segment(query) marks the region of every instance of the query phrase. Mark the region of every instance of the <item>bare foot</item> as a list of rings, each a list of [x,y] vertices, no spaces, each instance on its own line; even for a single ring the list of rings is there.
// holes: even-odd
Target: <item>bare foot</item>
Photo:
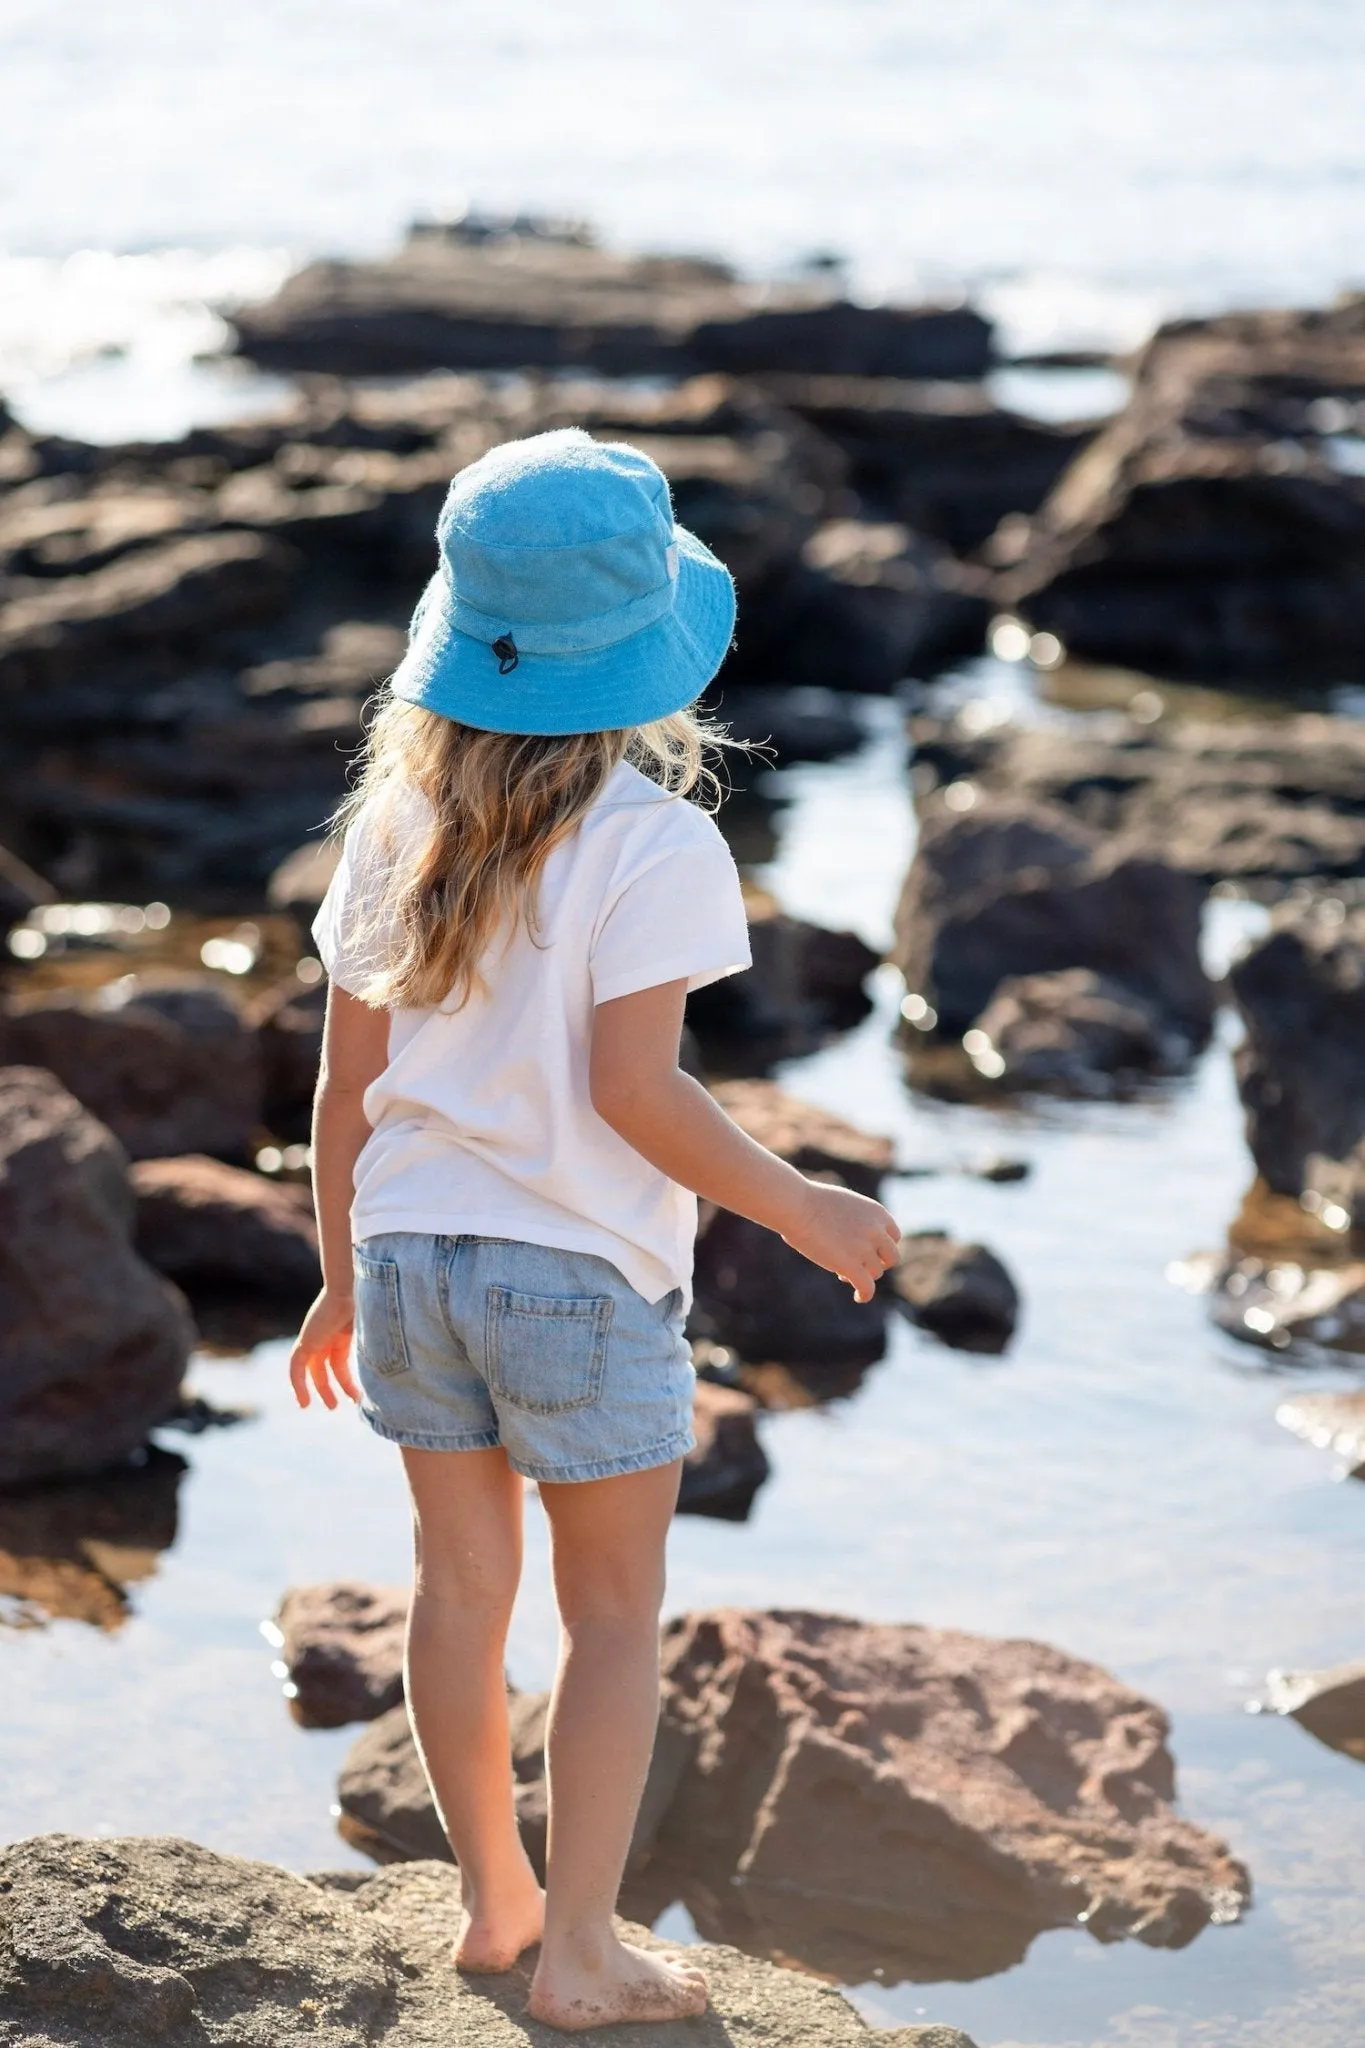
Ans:
[[[707,2009],[708,1995],[706,1977],[683,1959],[640,1950],[613,1937],[593,1965],[571,1955],[542,1956],[531,1987],[528,2009],[531,2017],[565,2031],[582,2031],[594,2027],[632,2021],[663,2021],[698,2016]]]
[[[528,1869],[526,1885],[513,1896],[490,1898],[487,1905],[475,1895],[462,1909],[453,1958],[457,1968],[474,1974],[497,1974],[511,1969],[525,1949],[540,1941],[544,1927],[545,1896]]]

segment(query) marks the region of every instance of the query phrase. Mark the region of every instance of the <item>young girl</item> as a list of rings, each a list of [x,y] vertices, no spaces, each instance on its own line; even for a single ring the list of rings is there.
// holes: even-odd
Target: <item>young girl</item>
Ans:
[[[439,522],[440,564],[415,615],[409,649],[372,727],[340,864],[314,930],[331,982],[313,1148],[324,1283],[290,1361],[298,1402],[349,1395],[378,1432],[401,1446],[414,1507],[416,1562],[406,1664],[406,1698],[432,1791],[462,1874],[463,1914],[454,1960],[468,1971],[502,1971],[539,1941],[530,2013],[563,2029],[701,2013],[708,1994],[697,1970],[620,1942],[611,1919],[654,1738],[665,1543],[690,1434],[693,1376],[684,1337],[698,1194],[768,1226],[867,1300],[895,1253],[897,1226],[877,1202],[804,1177],[743,1135],[677,1062],[686,993],[749,964],[744,910],[734,864],[709,815],[681,798],[701,780],[704,728],[689,707],[719,667],[734,629],[733,590],[725,568],[673,518],[665,477],[643,453],[568,429],[500,446],[455,478]],[[514,1816],[504,1669],[505,1639],[521,1566],[523,1481],[536,1481],[549,1523],[562,1644],[546,1739],[551,1823],[544,1894],[525,1858]]]

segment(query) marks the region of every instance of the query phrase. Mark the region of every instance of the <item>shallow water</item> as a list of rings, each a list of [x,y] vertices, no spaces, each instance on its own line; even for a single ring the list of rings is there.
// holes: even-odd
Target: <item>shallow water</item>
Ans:
[[[956,1355],[897,1323],[887,1358],[847,1401],[765,1418],[773,1474],[747,1526],[680,1518],[672,1541],[671,1610],[719,1603],[804,1605],[1041,1639],[1103,1664],[1171,1710],[1184,1813],[1227,1838],[1252,1869],[1257,1900],[1242,1926],[1209,1929],[1183,1954],[1098,1945],[1080,1931],[1043,1935],[1020,1967],[978,1984],[854,1988],[867,2016],[890,2024],[926,2015],[963,2024],[984,2048],[1204,2048],[1343,2048],[1365,2036],[1365,1767],[1319,1746],[1295,1724],[1245,1712],[1269,1667],[1331,1664],[1360,1654],[1365,1488],[1335,1483],[1331,1464],[1274,1423],[1285,1384],[1349,1384],[1345,1367],[1287,1367],[1210,1329],[1203,1304],[1166,1282],[1169,1262],[1221,1241],[1249,1176],[1224,1034],[1189,1083],[1145,1104],[1003,1112],[921,1102],[904,1090],[889,1035],[896,990],[883,970],[877,1013],[845,1040],[782,1073],[794,1090],[897,1136],[904,1159],[944,1173],[893,1183],[892,1206],[910,1227],[940,1224],[993,1245],[1013,1268],[1026,1300],[1019,1340],[1002,1361]],[[132,1558],[131,1617],[111,1631],[70,1619],[11,1632],[0,1643],[0,1839],[59,1828],[91,1833],[168,1831],[304,1868],[358,1861],[332,1831],[334,1775],[354,1731],[304,1733],[291,1723],[260,1627],[287,1584],[344,1574],[399,1581],[406,1575],[406,1513],[394,1454],[351,1418],[297,1414],[286,1394],[281,1343],[242,1361],[200,1359],[193,1385],[217,1405],[253,1407],[252,1421],[167,1443],[187,1456],[177,1538],[156,1560]],[[792,909],[883,937],[912,836],[895,712],[871,705],[872,744],[850,762],[786,773],[778,858],[764,875]],[[514,1623],[509,1669],[523,1686],[547,1681],[555,1648],[541,1517],[532,1497],[527,1581]],[[1002,1150],[1032,1160],[1030,1180],[988,1185],[952,1169]],[[1258,913],[1218,903],[1209,928],[1212,955],[1224,959]],[[1018,687],[1018,676],[981,667],[970,688]],[[96,1552],[115,1576],[131,1541]],[[675,1907],[662,1924],[685,1936],[686,1915]]]

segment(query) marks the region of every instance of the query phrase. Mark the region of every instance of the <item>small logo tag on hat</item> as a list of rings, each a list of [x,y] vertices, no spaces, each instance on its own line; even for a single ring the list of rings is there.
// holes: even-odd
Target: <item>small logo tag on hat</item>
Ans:
[[[519,664],[519,655],[514,639],[510,633],[499,637],[492,642],[492,651],[498,659],[499,673],[505,675],[513,671]]]
[[[679,558],[677,542],[667,545],[665,557],[667,573],[670,580],[676,580],[679,573]]]

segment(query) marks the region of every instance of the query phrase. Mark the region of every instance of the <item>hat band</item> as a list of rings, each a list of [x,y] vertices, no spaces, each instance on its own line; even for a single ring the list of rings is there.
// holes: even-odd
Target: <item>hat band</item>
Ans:
[[[489,614],[452,592],[447,616],[458,631],[489,644],[509,634],[522,654],[565,655],[598,651],[634,636],[673,611],[676,585],[671,581],[603,614],[579,620],[522,622]]]

